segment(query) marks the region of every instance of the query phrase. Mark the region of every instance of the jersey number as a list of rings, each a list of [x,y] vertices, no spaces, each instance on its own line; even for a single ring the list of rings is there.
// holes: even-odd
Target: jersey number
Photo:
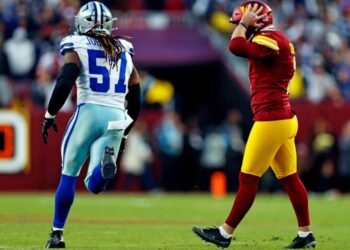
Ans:
[[[87,50],[88,54],[89,73],[95,75],[90,77],[90,87],[92,91],[105,93],[105,92],[109,91],[110,87],[110,77],[108,67],[104,66],[97,65],[97,59],[104,59],[105,61],[105,56],[103,51],[97,50]],[[114,93],[125,93],[126,91],[125,77],[127,60],[124,52],[121,54],[120,61],[119,78],[117,83],[114,86]],[[102,77],[102,82],[101,80]]]
[[[294,47],[292,43],[289,43],[289,45],[290,51],[293,56],[293,66],[295,72],[297,68],[296,65],[295,51]],[[288,84],[287,89],[287,94],[289,94],[290,87],[292,83],[292,78]]]

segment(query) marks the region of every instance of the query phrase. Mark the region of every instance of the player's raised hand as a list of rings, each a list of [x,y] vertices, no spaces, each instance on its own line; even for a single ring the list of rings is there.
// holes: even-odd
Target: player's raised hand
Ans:
[[[45,144],[47,143],[48,137],[48,130],[52,127],[56,133],[57,131],[58,133],[58,129],[57,124],[55,118],[56,117],[51,118],[47,118],[45,117],[42,124],[42,137]]]
[[[241,20],[241,22],[245,23],[248,27],[259,27],[264,24],[259,23],[259,21],[267,16],[267,14],[266,13],[261,15],[259,15],[263,9],[263,5],[258,8],[258,4],[254,4],[253,8],[251,4],[249,6],[248,4],[247,10],[244,14]]]

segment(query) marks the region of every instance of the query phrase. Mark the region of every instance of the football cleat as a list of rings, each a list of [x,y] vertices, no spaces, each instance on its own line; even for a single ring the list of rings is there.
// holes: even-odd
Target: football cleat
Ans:
[[[63,236],[63,231],[59,230],[54,230],[56,231],[52,231],[50,235],[51,238],[48,241],[45,246],[45,248],[65,248],[65,244]]]
[[[311,233],[304,237],[300,237],[298,236],[294,238],[291,244],[285,247],[287,249],[292,249],[309,248],[315,248],[316,246],[316,240],[313,234]]]
[[[106,146],[105,149],[104,153],[101,160],[101,171],[102,175],[105,180],[110,180],[114,178],[116,174],[117,170],[116,162],[114,154],[114,148],[112,147]]]
[[[199,236],[204,241],[212,243],[219,247],[226,248],[230,245],[231,241],[232,238],[227,238],[229,239],[224,238],[220,233],[219,229],[215,227],[211,228],[207,228],[203,229],[197,227],[193,227],[192,230],[195,234]]]

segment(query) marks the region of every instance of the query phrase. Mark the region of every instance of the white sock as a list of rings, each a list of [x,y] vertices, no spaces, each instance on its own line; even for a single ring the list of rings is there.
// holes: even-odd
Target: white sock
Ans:
[[[59,228],[53,227],[52,230],[55,231],[63,231],[63,228]]]
[[[306,231],[308,232],[302,231],[298,231],[298,236],[302,238],[308,237],[307,236],[311,233],[313,232],[309,231]]]
[[[227,233],[223,227],[221,226],[220,225],[219,229],[221,236],[222,236],[226,239],[228,239],[232,237],[232,235]]]

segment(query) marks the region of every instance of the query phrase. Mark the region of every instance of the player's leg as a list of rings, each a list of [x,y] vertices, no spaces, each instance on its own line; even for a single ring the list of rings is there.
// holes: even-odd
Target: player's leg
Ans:
[[[87,175],[85,179],[85,185],[88,190],[96,194],[106,190],[113,179],[116,172],[116,162],[114,154],[118,153],[120,144],[124,131],[125,130],[109,130],[106,134],[96,140],[92,145],[90,149],[90,159],[88,171]]]
[[[294,242],[290,246],[291,248],[309,246],[315,246],[316,242],[314,237],[312,234],[310,224],[307,192],[297,173],[297,156],[294,137],[295,137],[298,124],[295,116],[291,121],[291,125],[290,138],[281,146],[272,162],[272,168],[277,178],[280,182],[287,193],[294,209],[298,222],[298,236]]]
[[[277,121],[272,121],[270,122],[255,122],[248,139],[243,158],[241,170],[239,177],[239,188],[232,208],[223,226],[226,232],[232,234],[235,229],[253,204],[258,188],[260,178],[266,171],[269,167],[277,151],[281,144],[281,140],[286,136],[281,122]]]
[[[95,138],[95,131],[92,123],[89,118],[91,115],[86,105],[82,106],[78,107],[68,123],[61,144],[62,170],[61,177],[55,196],[55,207],[53,223],[53,230],[51,239],[47,242],[46,248],[58,247],[64,245],[64,243],[61,239],[63,229],[71,206],[74,200],[75,190],[77,179],[83,164],[86,159],[89,152],[89,146]]]
[[[260,178],[266,171],[269,167],[275,155],[283,140],[285,140],[284,122],[274,121],[269,122],[255,122],[249,136],[245,150],[239,180],[239,188],[232,208],[224,224],[217,228],[209,228],[203,229],[195,227],[192,230],[203,239],[222,247],[228,247],[231,241],[232,233],[249,210],[253,203],[257,192]]]
[[[114,178],[116,171],[116,165],[114,153],[118,153],[122,137],[125,129],[132,121],[128,115],[123,110],[105,106],[98,106],[96,112],[99,112],[99,121],[101,128],[101,135],[96,138],[90,147],[90,158],[88,172],[85,180],[85,184],[88,190],[96,194],[106,189],[109,182]]]

